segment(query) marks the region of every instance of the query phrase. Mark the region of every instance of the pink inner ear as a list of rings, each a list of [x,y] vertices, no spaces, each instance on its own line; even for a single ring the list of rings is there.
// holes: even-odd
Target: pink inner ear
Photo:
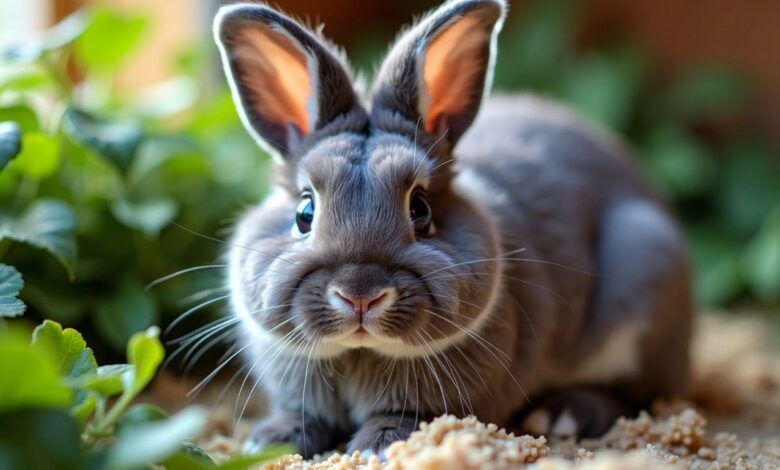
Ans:
[[[312,96],[312,81],[308,70],[307,56],[294,39],[267,26],[254,23],[249,27],[244,28],[239,32],[233,52],[237,61],[241,66],[239,79],[252,96],[253,111],[268,121],[284,127],[291,123],[304,135],[308,133],[312,126],[308,114],[307,105]]]
[[[490,38],[490,28],[477,11],[462,18],[437,35],[426,48],[423,65],[423,81],[425,94],[422,98],[422,106],[425,130],[429,132],[438,132],[442,118],[460,113],[467,109],[481,90],[487,59],[486,45]]]

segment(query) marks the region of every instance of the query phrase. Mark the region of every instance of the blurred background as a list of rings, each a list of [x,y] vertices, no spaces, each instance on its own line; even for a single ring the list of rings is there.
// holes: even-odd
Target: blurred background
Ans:
[[[267,156],[252,143],[240,126],[218,65],[210,31],[217,0],[0,0],[0,120],[17,122],[23,133],[23,151],[0,172],[0,262],[15,266],[25,279],[22,295],[30,319],[50,318],[81,330],[100,357],[120,356],[130,335],[152,324],[169,325],[175,317],[189,311],[187,318],[167,335],[170,340],[226,312],[226,291],[222,285],[222,254],[231,223],[243,208],[258,201],[268,189]],[[624,136],[636,151],[639,163],[671,202],[683,224],[696,272],[696,295],[701,310],[760,311],[776,315],[780,304],[780,2],[773,0],[581,0],[511,0],[510,18],[501,35],[495,89],[503,91],[530,91],[566,101],[591,120]],[[346,48],[356,68],[368,76],[398,30],[414,16],[436,5],[437,1],[278,0],[279,7],[315,23],[325,23],[325,34]],[[150,282],[192,267],[184,273],[146,289]]]

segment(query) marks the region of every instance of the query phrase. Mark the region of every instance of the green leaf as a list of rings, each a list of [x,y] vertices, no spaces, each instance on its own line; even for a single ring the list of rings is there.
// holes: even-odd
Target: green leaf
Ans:
[[[74,44],[74,53],[78,62],[89,70],[104,73],[112,72],[127,59],[140,43],[149,25],[148,19],[141,15],[130,15],[103,8],[94,11],[86,29]]]
[[[780,203],[780,157],[777,150],[769,143],[760,139],[752,138],[731,144],[725,151],[722,163],[722,182],[714,195],[717,201],[720,215],[728,225],[743,237],[751,237],[760,229],[765,218],[772,209]]]
[[[188,453],[184,452],[178,452],[165,459],[162,463],[163,467],[167,470],[215,470],[217,467],[213,461],[210,463]]]
[[[113,365],[101,366],[97,368],[96,375],[84,378],[79,385],[82,387],[91,390],[105,397],[113,396],[120,393],[125,389],[131,389],[134,375],[134,366],[127,364],[117,364]]]
[[[120,284],[119,289],[107,299],[99,302],[93,320],[96,327],[106,341],[117,351],[123,351],[134,333],[142,331],[155,323],[158,318],[158,310],[154,298],[144,290],[143,286],[135,280],[127,279]]]
[[[780,298],[780,206],[768,216],[761,230],[749,244],[745,252],[744,263],[747,273],[748,280],[753,291],[760,300],[767,303],[777,302]]]
[[[143,130],[137,123],[129,122],[111,121],[107,119],[95,117],[84,111],[74,108],[69,108],[64,114],[62,122],[62,129],[71,139],[84,145],[111,161],[123,170],[127,169],[144,137]]]
[[[39,91],[44,89],[53,87],[56,83],[50,74],[42,67],[38,64],[31,64],[25,65],[17,64],[13,66],[4,68],[0,67],[0,92],[9,91],[19,92],[34,91]]]
[[[22,410],[0,415],[0,467],[4,469],[34,469],[38,470],[79,469],[83,468],[83,458],[77,423],[65,412],[53,410]]]
[[[117,422],[117,426],[121,433],[122,427],[142,425],[146,423],[157,422],[166,420],[168,416],[166,412],[157,406],[149,404],[138,404],[129,408]]]
[[[149,235],[157,235],[161,229],[168,225],[175,217],[178,211],[178,205],[174,200],[166,198],[153,199],[142,201],[132,201],[122,198],[116,200],[112,205],[112,211],[116,218],[129,227],[135,229],[140,230]]]
[[[25,290],[25,301],[30,307],[35,309],[42,317],[50,319],[62,324],[78,324],[89,311],[88,308],[94,300],[86,296],[81,295],[75,291],[72,285],[59,282],[50,276],[39,272],[37,276],[27,279]]]
[[[2,55],[5,60],[12,62],[30,62],[35,61],[50,53],[54,52],[75,40],[84,30],[86,23],[83,12],[77,11],[64,19],[44,34],[39,40],[29,41],[19,44],[13,44],[5,49]]]
[[[190,440],[184,440],[182,448],[181,453],[185,454],[195,459],[203,464],[213,466],[215,465],[215,463],[205,450],[200,447]]]
[[[17,409],[30,408],[67,408],[72,402],[72,393],[60,380],[57,373],[57,364],[54,359],[39,349],[33,348],[28,342],[9,333],[4,333],[0,338],[0,396],[0,412]]]
[[[235,457],[219,465],[217,470],[245,470],[254,466],[260,463],[266,462],[290,454],[297,452],[292,446],[286,445],[280,445],[278,446],[267,446],[262,453],[254,455],[243,456]]]
[[[23,135],[22,142],[21,151],[9,167],[21,174],[27,177],[37,180],[42,180],[54,174],[59,166],[60,162],[60,144],[57,139],[41,132],[28,132]]]
[[[58,200],[40,199],[31,205],[21,216],[14,218],[0,216],[0,240],[9,239],[28,244],[47,251],[57,258],[66,269],[70,277],[73,278],[77,252],[74,233],[76,224],[74,216],[70,208]]]
[[[86,375],[96,373],[97,365],[93,352],[87,345],[80,333],[72,328],[63,329],[61,325],[51,320],[46,320],[33,331],[32,347],[43,348],[50,352],[59,362],[57,372],[61,376],[73,379]]]
[[[636,51],[626,48],[607,54],[592,54],[584,56],[573,62],[568,72],[561,75],[560,79],[561,84],[556,91],[556,95],[577,109],[586,116],[613,129],[624,131],[628,128],[635,102],[639,94],[645,67],[641,57]]]
[[[119,432],[117,441],[111,453],[108,467],[112,469],[130,469],[162,460],[182,448],[183,441],[197,433],[206,422],[206,412],[200,407],[189,408],[166,420],[126,426]]]
[[[22,140],[21,131],[19,125],[14,122],[0,122],[0,172],[4,169],[8,163],[20,153],[22,148]]]
[[[289,454],[296,453],[294,447],[287,445],[272,445],[267,447],[262,453],[254,455],[243,455],[232,458],[218,465],[211,462],[192,455],[188,452],[179,452],[167,458],[163,463],[166,470],[245,470],[251,468],[260,468],[258,465]]]
[[[669,196],[678,199],[698,194],[708,189],[714,180],[715,174],[714,160],[705,147],[692,136],[682,129],[671,127],[663,127],[652,130],[642,144],[642,152],[643,162],[651,174]]]
[[[46,320],[33,331],[32,346],[48,353],[58,364],[57,372],[60,377],[66,379],[66,384],[84,376],[96,374],[97,364],[93,352],[87,345],[80,333],[72,328],[63,329],[61,325],[51,320]],[[89,400],[87,390],[76,390],[73,406],[77,408],[71,411],[77,414],[89,413],[81,407]]]
[[[698,301],[706,306],[722,305],[736,297],[744,286],[744,280],[741,275],[740,262],[741,244],[736,240],[728,236],[728,232],[721,227],[717,226],[703,225],[689,231],[687,236],[691,250],[695,272],[694,278],[696,294]]]
[[[91,414],[95,409],[97,404],[97,400],[94,394],[86,394],[85,398],[79,403],[71,407],[70,411],[70,415],[80,423],[84,423]]]
[[[665,108],[668,114],[680,120],[691,120],[706,119],[716,116],[736,111],[747,103],[750,94],[747,80],[734,69],[717,66],[699,66],[686,73],[668,93],[660,98],[660,105]]]
[[[159,340],[159,329],[156,327],[150,327],[146,331],[137,333],[133,335],[128,344],[127,354],[130,364],[135,367],[135,373],[133,387],[134,392],[137,393],[144,389],[154,376],[164,357],[164,349]]]
[[[39,123],[36,113],[29,107],[25,105],[19,104],[5,107],[0,107],[0,121],[6,121],[15,122],[20,128],[21,132],[35,132],[39,130]]]
[[[528,88],[536,90],[544,90],[555,79],[571,50],[572,36],[576,29],[572,24],[577,16],[578,2],[567,0],[548,0],[533,3],[528,13],[519,27],[509,29],[501,40],[503,47],[500,51],[512,51],[512,56],[498,60],[495,73],[495,82],[498,88]]]
[[[4,264],[0,264],[0,317],[14,317],[22,315],[25,310],[25,306],[23,302],[16,297],[23,286],[23,281],[21,276],[15,268]]]

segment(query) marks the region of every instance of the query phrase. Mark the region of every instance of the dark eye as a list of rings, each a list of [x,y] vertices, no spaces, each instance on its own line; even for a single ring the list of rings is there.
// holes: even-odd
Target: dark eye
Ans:
[[[419,192],[414,192],[410,201],[410,217],[413,223],[415,231],[418,235],[422,235],[426,236],[431,234],[432,230],[432,216],[431,209],[423,193]]]
[[[307,234],[311,231],[314,215],[314,203],[311,194],[304,194],[300,203],[298,204],[296,212],[296,224],[299,232],[303,235]]]

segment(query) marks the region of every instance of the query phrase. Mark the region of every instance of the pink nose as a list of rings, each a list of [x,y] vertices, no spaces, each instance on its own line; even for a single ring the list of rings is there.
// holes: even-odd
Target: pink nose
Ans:
[[[384,289],[370,296],[356,296],[345,293],[338,288],[334,288],[334,292],[340,299],[344,303],[357,314],[362,317],[367,311],[381,302],[388,295],[389,289]]]

